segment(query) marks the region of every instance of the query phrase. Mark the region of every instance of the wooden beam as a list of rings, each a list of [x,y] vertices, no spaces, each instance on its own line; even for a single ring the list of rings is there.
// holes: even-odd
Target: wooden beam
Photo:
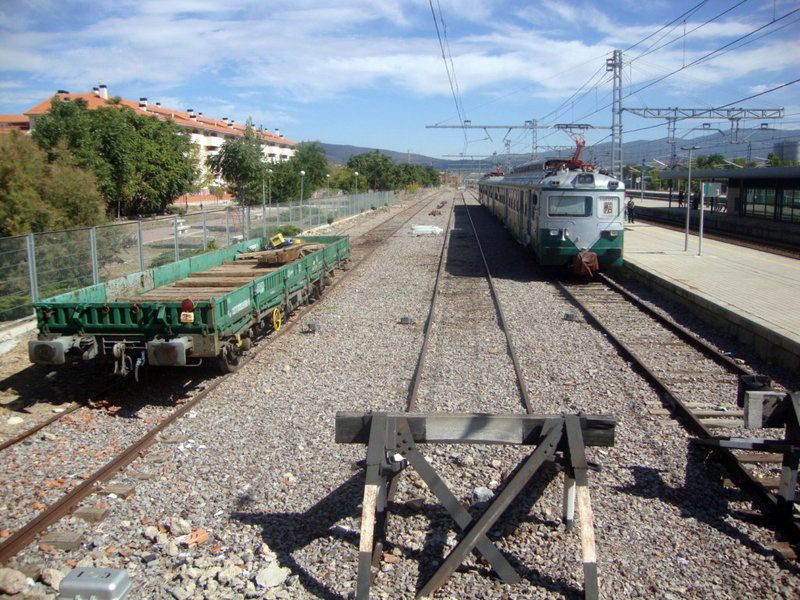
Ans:
[[[335,439],[336,443],[368,443],[373,414],[381,414],[389,418],[405,419],[408,423],[415,443],[472,443],[536,445],[539,441],[543,425],[548,418],[561,417],[557,415],[482,414],[476,413],[365,413],[339,412],[336,416]],[[579,416],[584,442],[587,446],[613,446],[616,420],[610,417],[599,415]]]

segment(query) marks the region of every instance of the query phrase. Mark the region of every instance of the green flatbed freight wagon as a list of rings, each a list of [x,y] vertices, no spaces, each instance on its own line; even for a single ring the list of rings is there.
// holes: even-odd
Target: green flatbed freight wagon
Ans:
[[[279,330],[286,315],[300,305],[316,299],[331,280],[336,268],[343,268],[349,259],[349,237],[299,237],[292,262],[280,266],[264,259],[266,250],[261,239],[249,240],[228,248],[201,255],[34,302],[40,335],[29,343],[29,359],[36,364],[57,365],[72,361],[103,359],[114,362],[114,373],[122,375],[137,371],[144,364],[159,366],[199,366],[204,359],[217,359],[223,371],[235,370],[242,351],[250,348],[253,338]]]

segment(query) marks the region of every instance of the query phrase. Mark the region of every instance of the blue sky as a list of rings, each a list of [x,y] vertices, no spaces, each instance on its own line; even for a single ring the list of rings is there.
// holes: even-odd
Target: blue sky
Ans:
[[[730,1],[624,0],[606,2],[487,0],[127,0],[80,2],[65,0],[1,0],[0,5],[0,114],[21,113],[62,88],[77,94],[106,83],[110,94],[133,100],[143,97],[181,111],[191,107],[210,117],[246,120],[280,131],[291,140],[348,144],[435,156],[504,154],[508,138],[512,152],[531,152],[531,131],[431,129],[426,125],[456,125],[463,119],[485,125],[520,125],[533,118],[541,125],[584,122],[599,128],[586,133],[589,145],[609,140],[611,120],[611,78],[604,65],[614,49],[623,49],[623,107],[714,107],[785,108],[786,118],[773,125],[780,129],[800,129],[800,84],[785,85],[800,77],[800,3],[796,0],[734,0]],[[624,113],[625,141],[666,137],[666,124]],[[541,146],[568,146],[573,143],[562,131],[538,130]],[[699,120],[680,122],[677,135],[690,139]],[[712,126],[728,130],[727,120]],[[743,122],[742,127],[757,127],[759,122]]]

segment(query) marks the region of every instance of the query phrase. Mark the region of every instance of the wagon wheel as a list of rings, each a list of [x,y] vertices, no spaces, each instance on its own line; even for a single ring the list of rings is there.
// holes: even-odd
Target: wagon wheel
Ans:
[[[271,322],[273,330],[277,332],[281,329],[283,318],[282,312],[279,307],[275,307],[272,312]]]
[[[231,343],[225,343],[218,357],[218,362],[219,370],[223,373],[229,373],[234,372],[240,367],[240,357],[233,347]]]

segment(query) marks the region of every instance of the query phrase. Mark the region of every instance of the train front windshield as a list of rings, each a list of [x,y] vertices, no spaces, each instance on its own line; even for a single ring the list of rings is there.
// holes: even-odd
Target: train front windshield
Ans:
[[[592,215],[592,208],[593,200],[592,196],[572,195],[550,195],[548,199],[548,216],[578,217],[588,217]]]

